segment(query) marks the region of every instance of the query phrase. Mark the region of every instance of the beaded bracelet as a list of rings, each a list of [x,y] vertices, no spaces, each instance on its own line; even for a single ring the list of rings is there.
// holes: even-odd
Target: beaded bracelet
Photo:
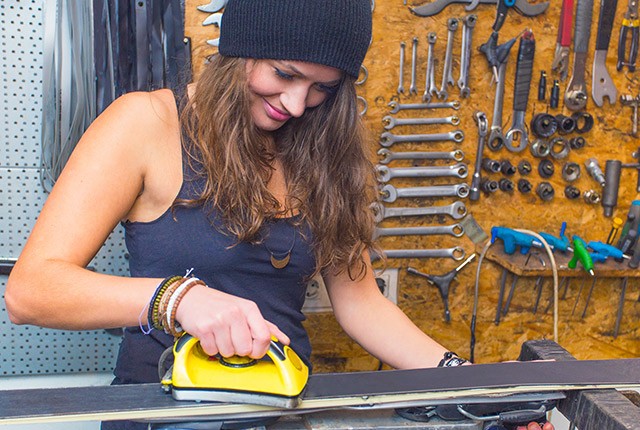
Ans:
[[[153,294],[149,303],[148,315],[147,316],[148,324],[155,327],[154,320],[154,316],[157,315],[159,302],[161,298],[167,287],[178,280],[183,278],[180,276],[170,276],[161,281]]]
[[[171,284],[166,288],[161,297],[158,304],[157,311],[154,315],[154,327],[159,330],[164,330],[165,328],[164,320],[166,313],[168,303],[170,298],[173,294],[188,278],[181,277],[181,278]]]
[[[182,284],[172,295],[167,308],[167,326],[164,331],[171,334],[175,337],[178,337],[183,331],[180,325],[176,323],[175,318],[179,304],[186,293],[193,287],[197,285],[206,285],[204,282],[196,278],[191,278]]]

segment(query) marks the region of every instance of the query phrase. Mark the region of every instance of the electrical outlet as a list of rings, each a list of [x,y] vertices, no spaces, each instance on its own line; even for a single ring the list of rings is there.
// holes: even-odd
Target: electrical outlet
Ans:
[[[325,285],[321,276],[316,276],[309,281],[307,285],[305,302],[302,309],[304,313],[332,312],[332,308]],[[376,281],[384,296],[394,303],[397,303],[397,295],[398,273],[399,269],[388,269],[383,272],[375,273]]]

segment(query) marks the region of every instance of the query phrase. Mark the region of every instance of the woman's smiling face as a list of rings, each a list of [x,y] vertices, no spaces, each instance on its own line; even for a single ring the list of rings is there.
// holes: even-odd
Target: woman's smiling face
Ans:
[[[288,120],[292,117],[300,117],[307,108],[318,106],[334,93],[340,84],[343,72],[333,67],[312,63],[297,61],[248,59],[246,63],[247,71],[247,79],[250,93],[251,115],[256,126],[265,131],[274,131],[278,129]]]

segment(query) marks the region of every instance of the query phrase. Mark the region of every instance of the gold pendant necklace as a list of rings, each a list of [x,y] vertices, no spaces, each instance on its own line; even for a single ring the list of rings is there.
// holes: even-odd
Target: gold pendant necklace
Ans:
[[[291,253],[294,247],[296,239],[296,231],[293,227],[293,240],[291,245],[287,251],[282,258],[277,258],[274,254],[268,247],[265,240],[264,244],[265,248],[266,248],[270,255],[270,261],[272,266],[277,269],[283,269],[289,264],[290,260]]]

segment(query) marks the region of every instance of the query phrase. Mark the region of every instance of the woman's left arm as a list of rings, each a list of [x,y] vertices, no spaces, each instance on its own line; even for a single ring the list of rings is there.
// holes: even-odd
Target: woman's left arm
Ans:
[[[372,269],[368,262],[369,257],[367,253],[364,257],[367,262],[367,272],[365,277],[355,281],[351,280],[346,272],[336,275],[325,275],[324,280],[337,320],[346,333],[370,353],[387,364],[398,369],[433,367],[437,366],[447,349],[428,336],[413,323],[399,308],[381,293],[374,278]]]

